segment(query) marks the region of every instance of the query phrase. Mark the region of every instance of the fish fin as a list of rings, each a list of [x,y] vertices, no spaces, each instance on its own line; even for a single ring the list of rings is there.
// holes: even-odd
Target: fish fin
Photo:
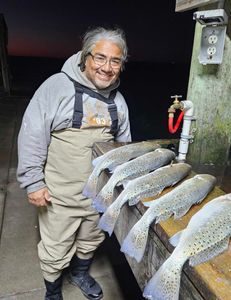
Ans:
[[[137,198],[133,198],[128,201],[129,206],[131,206],[135,205],[140,201],[140,197],[135,197]]]
[[[154,198],[153,200],[147,201],[142,202],[145,207],[150,207],[154,202]]]
[[[162,188],[158,191],[157,195],[159,195],[163,192],[164,188],[165,187],[160,187]]]
[[[175,210],[174,211],[174,219],[178,219],[185,215],[188,211],[190,209],[191,205],[187,206],[184,206],[179,208]]]
[[[200,264],[209,260],[213,258],[223,252],[228,248],[229,242],[229,238],[226,238],[221,241],[199,253],[193,256],[189,259],[189,262],[190,266],[194,266]]]
[[[162,221],[164,221],[171,217],[172,213],[173,212],[168,212],[161,214],[156,217],[156,223],[158,223]]]
[[[96,211],[100,213],[104,213],[110,204],[108,205],[103,201],[101,201],[101,202],[96,199],[94,199],[92,203],[92,206]]]
[[[95,177],[91,174],[83,189],[82,193],[85,197],[90,198],[95,198],[95,197],[97,194],[97,178]]]
[[[178,245],[180,238],[182,234],[185,229],[183,230],[182,230],[178,232],[169,239],[169,243],[170,242],[172,246],[176,247]]]
[[[131,181],[132,180],[124,180],[122,183],[124,190],[126,188]]]
[[[106,158],[104,157],[106,156],[102,155],[98,157],[94,159],[93,158],[92,164],[94,167],[100,163]]]
[[[207,194],[207,192],[203,197],[199,199],[196,203],[199,204],[206,198]]]
[[[115,170],[118,166],[114,165],[110,166],[109,165],[108,169],[111,174],[113,174]]]
[[[105,212],[108,207],[112,204],[113,200],[113,190],[111,191],[108,190],[103,188],[98,194],[93,201],[92,206],[99,212]]]
[[[144,254],[148,237],[149,225],[142,217],[133,227],[128,234],[123,242],[121,247],[121,251],[127,254],[131,257],[135,258],[137,262],[141,261]]]
[[[177,182],[178,184],[179,180],[176,181],[171,184],[171,187],[173,187]]]
[[[100,219],[98,226],[98,227],[107,232],[111,236],[120,213],[120,206],[115,203],[115,202],[110,205]]]
[[[180,280],[181,276],[182,264],[176,264],[176,262],[170,256],[164,263],[160,268],[149,281],[144,290],[143,295],[146,299],[157,300],[167,300],[169,299],[174,300],[178,300],[179,298]]]
[[[102,184],[99,184],[100,180],[100,176],[103,169],[102,166],[96,166],[93,170],[92,172],[88,178],[83,189],[82,194],[87,197],[90,198],[95,198],[95,197],[99,191],[102,187]]]

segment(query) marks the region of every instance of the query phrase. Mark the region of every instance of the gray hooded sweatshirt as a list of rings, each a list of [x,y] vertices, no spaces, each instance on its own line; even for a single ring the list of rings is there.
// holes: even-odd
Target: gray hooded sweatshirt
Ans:
[[[46,161],[48,149],[51,137],[51,132],[62,130],[72,127],[72,123],[74,110],[75,94],[75,90],[73,82],[63,73],[58,73],[47,79],[36,91],[27,108],[24,115],[18,139],[18,168],[17,172],[18,180],[21,183],[20,188],[26,188],[28,193],[36,191],[46,186],[44,179],[44,168]],[[119,86],[119,80],[109,87],[103,90],[97,90],[95,86],[87,79],[85,75],[78,66],[80,60],[81,52],[70,57],[65,63],[62,70],[73,79],[106,97],[108,97],[111,91]],[[131,141],[130,125],[129,122],[128,109],[124,99],[118,90],[114,100],[117,107],[118,115],[118,131],[115,137],[115,141],[124,142]],[[108,109],[105,103],[104,112],[98,110],[97,99],[91,97],[83,93],[83,116],[81,128],[97,127],[97,122],[101,120],[101,115],[108,114]],[[105,124],[106,127],[110,127],[110,124]]]

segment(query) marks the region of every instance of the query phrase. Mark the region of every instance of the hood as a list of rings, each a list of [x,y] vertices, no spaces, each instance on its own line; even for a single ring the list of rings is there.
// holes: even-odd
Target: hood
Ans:
[[[61,70],[67,74],[73,79],[83,85],[107,97],[112,90],[116,89],[119,85],[120,82],[118,78],[115,83],[105,89],[97,89],[94,85],[85,75],[80,69],[81,68],[77,65],[80,63],[81,51],[77,52],[79,53],[73,55],[68,59],[66,61],[63,66]]]

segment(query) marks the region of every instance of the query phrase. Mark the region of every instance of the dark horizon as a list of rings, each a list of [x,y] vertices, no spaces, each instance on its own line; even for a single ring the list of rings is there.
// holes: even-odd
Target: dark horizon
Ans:
[[[130,58],[135,61],[183,61],[187,62],[191,59],[191,55],[195,25],[193,18],[193,11],[189,11],[181,13],[175,13],[175,2],[164,0],[157,4],[142,2],[136,0],[130,1],[115,0],[110,6],[107,1],[103,0],[99,2],[91,1],[81,3],[71,0],[57,4],[55,0],[45,1],[36,1],[22,0],[19,4],[17,0],[1,0],[1,11],[4,15],[5,20],[8,27],[8,48],[9,54],[14,56],[51,57],[61,58],[70,56],[74,53],[81,49],[81,38],[88,28],[99,26],[112,27],[117,26],[124,30],[126,35]]]
[[[119,89],[126,101],[129,109],[133,140],[142,140],[156,138],[178,138],[181,130],[174,134],[170,134],[167,127],[168,109],[172,101],[171,96],[177,94],[181,94],[184,100],[187,94],[187,88],[190,65],[189,63],[163,63],[130,61],[126,63],[125,70],[120,76],[121,81]],[[27,95],[29,101],[36,89],[49,77],[55,73],[59,73],[65,60],[60,58],[46,58],[20,57],[10,56],[9,63],[12,79],[12,86],[16,94]]]

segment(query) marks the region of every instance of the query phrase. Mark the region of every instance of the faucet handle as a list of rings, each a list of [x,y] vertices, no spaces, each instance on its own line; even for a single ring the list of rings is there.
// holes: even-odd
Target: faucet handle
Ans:
[[[179,102],[178,98],[182,98],[182,95],[173,95],[175,96],[171,96],[171,98],[175,98],[176,99],[172,102],[175,104],[178,104]]]
[[[171,98],[182,98],[182,95],[173,95],[175,96],[171,96]]]

